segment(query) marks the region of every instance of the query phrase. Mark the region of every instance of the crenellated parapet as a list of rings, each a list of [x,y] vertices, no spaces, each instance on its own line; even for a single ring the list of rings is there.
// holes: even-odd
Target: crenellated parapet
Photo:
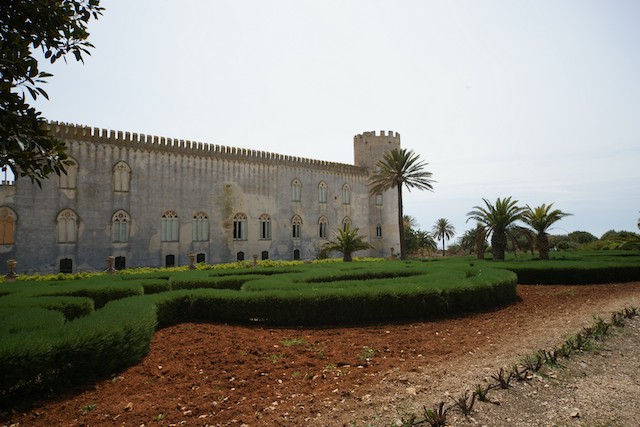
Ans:
[[[398,132],[381,130],[378,134],[376,131],[372,131],[364,132],[360,134],[354,136],[354,142],[363,141],[367,139],[374,138],[383,138],[395,140],[400,141],[400,133]]]
[[[366,173],[362,168],[354,165],[312,159],[243,148],[224,146],[186,140],[98,128],[52,121],[48,124],[51,135],[62,140],[69,140],[91,142],[98,144],[107,144],[141,150],[173,153],[194,156],[221,158],[234,161],[263,162],[273,164],[286,164],[290,166],[320,168],[345,173],[362,174]]]
[[[354,161],[355,165],[367,168],[373,169],[379,160],[383,158],[384,154],[396,148],[400,148],[400,134],[397,132],[381,130],[378,134],[374,131],[366,132],[354,136]]]

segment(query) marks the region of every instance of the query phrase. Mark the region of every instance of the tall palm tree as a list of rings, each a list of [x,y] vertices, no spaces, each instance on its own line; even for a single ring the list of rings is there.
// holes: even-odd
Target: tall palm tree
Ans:
[[[409,190],[414,188],[433,191],[432,183],[436,182],[431,179],[432,173],[425,170],[424,169],[427,164],[419,161],[419,156],[411,150],[396,148],[384,155],[377,165],[376,172],[369,178],[370,192],[370,197],[375,197],[390,189],[397,188],[398,204],[398,223],[400,243],[400,254],[402,260],[406,257],[404,233],[402,189],[404,185]]]
[[[544,204],[534,208],[527,205],[523,221],[536,233],[535,240],[535,244],[539,252],[539,258],[545,260],[549,259],[549,244],[547,231],[549,230],[554,223],[571,214],[563,212],[560,210],[552,210],[553,203],[548,205]]]
[[[353,260],[352,255],[356,251],[370,249],[373,247],[363,239],[366,237],[358,235],[359,229],[355,227],[352,231],[348,223],[345,228],[337,228],[335,234],[334,240],[328,241],[322,246],[323,255],[327,255],[334,250],[343,253],[343,262],[350,262]]]
[[[448,219],[444,218],[439,218],[436,222],[432,229],[433,234],[437,240],[442,240],[442,253],[445,257],[445,242],[453,237],[456,233],[454,226],[450,223]]]
[[[514,226],[516,221],[523,220],[524,216],[525,208],[517,206],[518,200],[512,200],[510,196],[502,199],[497,198],[495,204],[491,204],[488,200],[483,198],[485,206],[474,206],[474,210],[467,213],[468,218],[467,221],[474,220],[481,223],[487,235],[491,233],[491,243],[494,260],[504,260],[507,243],[507,234]]]

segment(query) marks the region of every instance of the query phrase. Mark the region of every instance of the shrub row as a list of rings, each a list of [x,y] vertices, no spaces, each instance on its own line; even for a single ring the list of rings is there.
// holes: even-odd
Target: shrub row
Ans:
[[[0,365],[4,371],[0,379],[0,404],[4,405],[24,396],[86,382],[114,373],[138,362],[148,352],[150,340],[156,327],[155,307],[141,297],[133,297],[108,303],[103,309],[74,321],[63,324],[58,319],[53,326],[51,316],[38,313],[38,320],[50,322],[47,328],[34,328],[28,333],[5,334],[0,341]],[[29,314],[34,315],[37,309],[32,309]]]
[[[640,267],[636,266],[584,267],[556,267],[543,269],[541,268],[513,267],[508,268],[517,274],[519,284],[563,284],[567,285],[588,284],[614,283],[636,281],[640,280]]]

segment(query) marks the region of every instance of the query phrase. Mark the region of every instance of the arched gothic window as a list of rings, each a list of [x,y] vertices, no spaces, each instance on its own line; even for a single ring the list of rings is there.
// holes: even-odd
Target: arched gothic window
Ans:
[[[167,211],[162,215],[161,222],[161,241],[167,242],[179,240],[179,219],[177,213],[174,211]]]
[[[376,227],[376,238],[382,238],[382,227],[379,223]]]
[[[7,207],[0,207],[0,245],[11,245],[15,243],[15,225],[17,218],[16,214],[11,208]]]
[[[325,216],[321,217],[320,218],[318,222],[319,238],[323,239],[327,239],[328,237],[328,221]]]
[[[266,213],[259,216],[259,239],[264,240],[271,240],[271,223],[270,216]]]
[[[76,214],[73,210],[69,209],[63,209],[58,215],[56,219],[57,225],[57,237],[58,243],[75,243],[77,239],[77,226],[78,219]]]
[[[209,221],[207,213],[201,211],[196,213],[193,217],[192,230],[192,241],[209,241]]]
[[[118,210],[112,217],[112,232],[113,242],[128,242],[130,218],[129,214],[123,210]]]
[[[343,204],[350,204],[350,188],[348,184],[344,184],[342,188],[342,200]]]
[[[123,161],[119,161],[114,165],[113,170],[113,174],[114,192],[129,192],[130,182],[131,170],[127,163]]]
[[[344,231],[346,231],[349,227],[349,229],[352,228],[351,225],[351,220],[349,217],[345,217],[342,222],[342,226]]]
[[[70,165],[65,166],[66,173],[61,173],[59,176],[59,188],[64,189],[75,189],[77,184],[78,162],[74,159],[69,156],[69,160],[73,163]]]
[[[247,240],[247,216],[243,213],[238,213],[234,216],[233,223],[233,240]]]
[[[301,218],[297,215],[295,215],[292,219],[292,237],[295,239],[299,239],[301,236],[301,228],[302,222]]]
[[[291,186],[292,190],[292,201],[300,201],[301,199],[301,188],[302,186],[300,180],[296,179],[295,178],[292,182]]]
[[[318,186],[318,198],[319,203],[327,203],[327,184],[324,182],[320,182]]]

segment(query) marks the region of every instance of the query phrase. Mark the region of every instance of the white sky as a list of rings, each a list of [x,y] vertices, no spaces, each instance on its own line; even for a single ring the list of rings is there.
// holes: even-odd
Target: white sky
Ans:
[[[111,129],[143,133],[345,163],[353,163],[353,136],[364,131],[394,130],[401,133],[402,146],[418,153],[437,182],[434,192],[405,192],[405,213],[415,217],[421,229],[430,230],[438,218],[448,218],[459,234],[475,225],[465,215],[483,200],[509,196],[531,206],[555,202],[555,207],[575,215],[558,222],[554,235],[582,229],[598,236],[610,229],[635,231],[640,208],[640,3],[636,0],[443,0],[439,1],[317,0],[155,0],[103,1],[106,11],[100,21],[90,23],[91,41],[96,47],[83,65],[71,60],[41,67],[55,75],[46,86],[51,100],[36,103],[47,119]]]

